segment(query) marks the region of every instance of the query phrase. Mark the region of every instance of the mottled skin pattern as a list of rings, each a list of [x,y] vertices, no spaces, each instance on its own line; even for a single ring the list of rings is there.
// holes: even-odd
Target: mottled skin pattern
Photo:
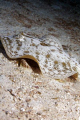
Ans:
[[[9,58],[14,59],[20,59],[19,63],[18,65],[22,64],[23,66],[28,67],[26,63],[27,60],[27,62],[30,66],[34,72],[41,73],[45,75],[49,75],[49,76],[57,79],[61,78],[65,78],[70,76],[76,73],[77,71],[76,72],[77,63],[70,58],[69,55],[64,52],[61,45],[57,39],[55,37],[51,36],[46,36],[45,38],[41,39],[30,37],[26,35],[28,34],[23,34],[22,36],[21,34],[17,36],[7,36],[3,38],[1,38],[1,41],[7,54]]]

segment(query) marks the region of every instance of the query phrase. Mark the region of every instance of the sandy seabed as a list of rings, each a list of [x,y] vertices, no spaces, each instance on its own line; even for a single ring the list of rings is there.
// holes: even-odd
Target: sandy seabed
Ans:
[[[26,68],[22,67],[18,67],[18,66],[15,60],[9,60],[4,50],[0,44],[0,120],[80,120],[80,79],[75,80],[73,79],[67,78],[64,80],[61,79],[57,80],[41,75],[34,73],[30,67],[29,66]],[[4,36],[13,34],[13,33],[17,34],[22,31],[28,33],[26,34],[31,35],[36,37],[40,37],[48,35],[51,35],[57,38],[60,42],[63,47],[64,51],[68,53],[71,57],[74,57],[80,64],[80,24],[79,26],[80,20],[80,14],[79,10],[80,8],[79,4],[74,7],[71,5],[60,2],[53,2],[51,6],[48,5],[45,1],[43,2],[39,0],[32,2],[31,0],[27,0],[23,2],[19,1],[15,1],[14,0],[13,5],[11,0],[1,0],[0,3],[0,36]]]

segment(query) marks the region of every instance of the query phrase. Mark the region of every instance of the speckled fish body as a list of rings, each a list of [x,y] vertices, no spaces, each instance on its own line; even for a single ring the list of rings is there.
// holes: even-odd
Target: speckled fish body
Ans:
[[[1,38],[1,41],[7,54],[9,57],[9,58],[13,59],[22,58],[28,58],[33,60],[38,63],[38,64],[43,75],[49,75],[53,77],[54,78],[59,79],[68,77],[76,73],[77,71],[76,72],[76,67],[77,63],[70,58],[68,54],[67,54],[63,51],[62,47],[59,42],[55,37],[49,36],[45,38],[41,39],[37,38],[35,38],[28,36],[25,34],[23,35],[8,36]]]

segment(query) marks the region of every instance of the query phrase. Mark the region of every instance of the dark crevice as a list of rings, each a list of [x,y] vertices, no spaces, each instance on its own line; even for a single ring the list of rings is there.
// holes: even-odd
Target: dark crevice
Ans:
[[[23,58],[28,64],[30,66],[33,71],[34,72],[40,74],[41,74],[41,71],[39,66],[38,63],[31,59],[27,58]],[[21,58],[19,58],[18,61],[18,66],[20,66],[21,62]]]
[[[8,57],[6,53],[2,44],[0,40],[0,53],[2,53],[7,59]]]

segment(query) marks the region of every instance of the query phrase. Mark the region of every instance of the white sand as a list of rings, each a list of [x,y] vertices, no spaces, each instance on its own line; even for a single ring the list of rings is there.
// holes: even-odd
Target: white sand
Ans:
[[[31,69],[29,68],[18,67],[15,60],[13,61],[9,60],[4,50],[0,47],[0,120],[79,120],[80,116],[80,79],[76,80],[69,79],[63,80],[57,80],[38,75],[33,73]],[[63,46],[64,50],[72,57],[77,61],[80,63],[80,24],[79,26],[80,20],[80,14],[79,10],[78,10],[80,6],[78,4],[75,9],[72,7],[63,3],[56,2],[52,3],[52,6],[48,6],[46,2],[45,1],[43,2],[39,0],[34,0],[34,2],[31,1],[33,0],[28,0],[24,3],[13,2],[13,5],[10,1],[12,0],[1,0],[0,3],[0,36],[3,36],[15,34],[23,31],[30,35],[40,38],[41,38],[47,35],[52,35],[58,39]],[[78,71],[80,71],[80,68],[78,68]]]

